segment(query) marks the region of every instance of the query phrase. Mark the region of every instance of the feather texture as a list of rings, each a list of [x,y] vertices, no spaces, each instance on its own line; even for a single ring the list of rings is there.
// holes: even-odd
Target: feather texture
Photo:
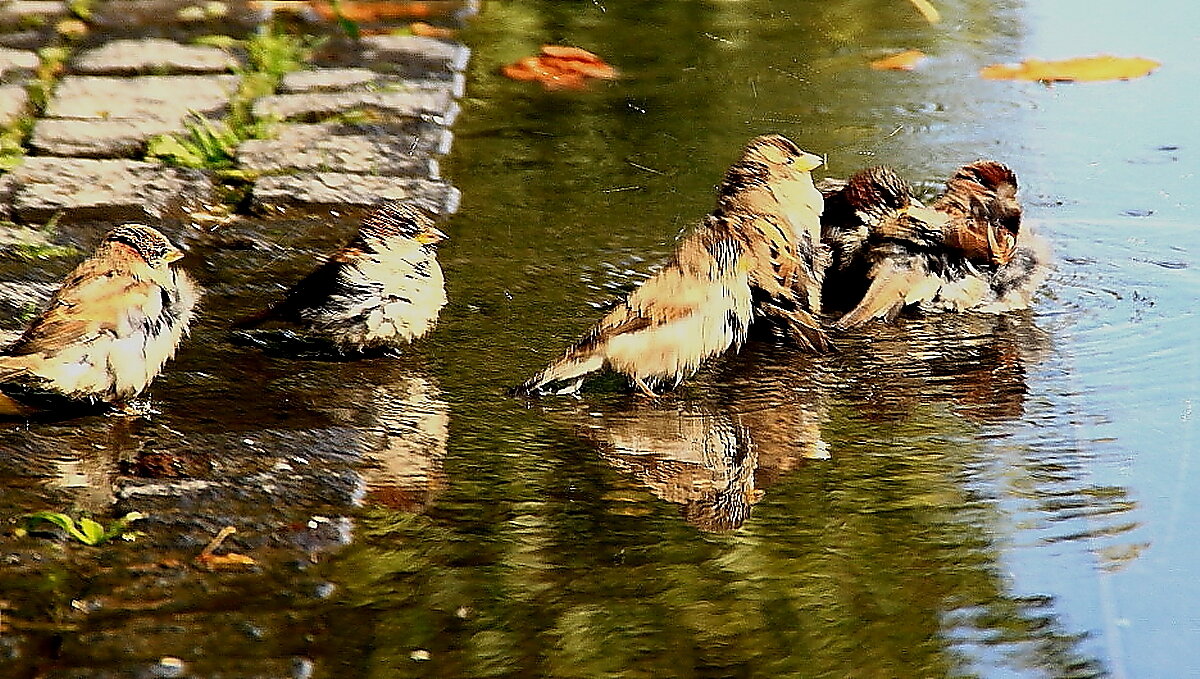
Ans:
[[[297,326],[308,332],[328,339],[341,351],[360,352],[364,350],[399,347],[427,334],[435,325],[440,311],[447,301],[442,270],[436,258],[435,245],[446,237],[434,224],[434,217],[417,206],[396,202],[389,202],[370,213],[351,242],[328,258],[324,263],[293,286],[281,301],[265,311],[237,322],[236,327],[249,328],[273,321]]]
[[[183,255],[163,235],[151,227],[130,224],[115,228],[102,240],[94,254],[69,273],[46,307],[23,334],[0,355],[0,383],[56,393],[69,398],[111,403],[127,400],[143,392],[175,352],[192,319],[199,292],[186,273],[170,265]]]

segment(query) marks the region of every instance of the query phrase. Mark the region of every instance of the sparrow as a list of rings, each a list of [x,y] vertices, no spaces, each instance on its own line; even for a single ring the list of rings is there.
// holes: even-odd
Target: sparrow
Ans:
[[[368,350],[395,349],[427,334],[435,325],[440,311],[447,301],[442,270],[436,258],[435,246],[447,236],[435,226],[434,215],[414,205],[390,200],[376,208],[366,216],[354,238],[289,290],[282,300],[264,311],[236,322],[235,328],[253,328],[268,322],[279,322],[296,326],[313,335],[328,340],[342,353],[361,353]]]
[[[141,394],[173,355],[191,323],[200,292],[185,272],[171,265],[184,254],[156,229],[138,224],[126,224],[109,231],[91,256],[69,273],[46,307],[22,335],[0,355],[0,414],[24,416],[64,401],[92,404],[121,404]]]
[[[762,318],[804,348],[815,351],[828,350],[828,341],[816,318],[822,309],[820,292],[828,259],[828,248],[822,244],[820,218],[824,203],[822,195],[814,186],[811,171],[823,164],[820,157],[802,150],[792,141],[778,134],[769,134],[754,138],[745,147],[740,158],[727,171],[717,190],[717,208],[703,220],[702,230],[730,233],[740,241],[747,255],[756,318]]]
[[[559,359],[515,389],[516,393],[541,393],[550,385],[565,383],[556,393],[576,393],[587,375],[608,368],[627,376],[642,394],[655,398],[655,388],[672,388],[699,370],[704,361],[744,344],[752,318],[752,305],[745,251],[738,240],[720,232],[699,231],[682,240],[672,259],[613,309]]]
[[[876,167],[859,172],[844,183],[830,182],[823,185],[826,201],[823,236],[831,251],[831,263],[824,300],[832,306],[854,306],[834,324],[834,329],[845,330],[876,319],[893,320],[904,308],[915,305],[926,311],[978,309],[995,311],[1027,306],[1033,290],[1044,276],[1045,248],[1038,238],[1020,230],[1022,210],[1016,196],[1016,174],[996,161],[981,161],[959,168],[947,182],[947,190],[927,207],[915,199],[907,183],[888,167]]]

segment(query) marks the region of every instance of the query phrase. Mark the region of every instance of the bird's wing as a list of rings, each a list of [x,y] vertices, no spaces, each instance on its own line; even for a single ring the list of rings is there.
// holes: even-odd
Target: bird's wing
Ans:
[[[151,304],[153,295],[161,294],[159,286],[151,282],[138,279],[127,269],[89,260],[77,267],[51,299],[48,307],[19,339],[5,353],[11,356],[41,354],[50,355],[65,346],[89,341],[103,334],[112,334],[123,320],[136,323],[138,314]],[[153,300],[155,307],[159,300]]]
[[[833,325],[839,331],[854,328],[873,320],[893,320],[906,304],[917,300],[913,298],[923,296],[930,274],[921,257],[886,257],[872,268],[870,286],[859,303]]]
[[[807,262],[797,246],[784,218],[758,214],[740,216],[740,229],[747,243],[751,262],[750,283],[760,311],[781,325],[789,337],[805,348],[815,351],[826,351],[829,342],[814,315],[820,304],[819,294],[814,293],[820,286],[817,261]]]
[[[234,328],[252,328],[270,321],[282,321],[292,323],[301,323],[301,314],[303,310],[320,306],[328,300],[331,292],[336,289],[336,283],[344,267],[354,262],[365,254],[361,250],[347,248],[337,252],[290,288],[285,294],[284,298],[262,311],[235,321]]]

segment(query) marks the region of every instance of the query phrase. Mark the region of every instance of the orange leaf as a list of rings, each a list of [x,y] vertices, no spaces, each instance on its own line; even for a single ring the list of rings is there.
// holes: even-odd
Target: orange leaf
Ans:
[[[372,0],[345,0],[339,3],[336,9],[332,3],[321,0],[310,0],[311,9],[325,21],[331,21],[339,16],[347,20],[357,22],[369,22],[390,19],[406,19],[425,18],[437,14],[444,10],[434,7],[436,3],[418,0],[406,1]]]
[[[1095,81],[1136,78],[1146,76],[1162,64],[1156,61],[1138,57],[1126,58],[1100,55],[1091,57],[1084,57],[1053,61],[1030,59],[1018,64],[996,64],[984,67],[980,72],[981,76],[987,79],[1004,80],[1025,80],[1049,82],[1056,81]]]
[[[613,79],[617,77],[617,70],[595,54],[579,48],[556,45],[543,45],[539,56],[526,57],[516,62],[502,67],[501,71],[506,77],[516,80],[525,81],[534,80],[540,83],[548,90],[571,89],[583,89],[588,78]]]
[[[423,22],[413,22],[409,27],[413,34],[419,36],[443,39],[449,39],[455,37],[456,33],[454,29],[436,26]]]
[[[541,55],[560,59],[582,61],[597,63],[604,63],[596,54],[577,47],[547,44],[542,46],[541,51]]]
[[[916,66],[926,58],[925,54],[919,50],[911,49],[900,52],[875,60],[870,63],[871,68],[878,70],[904,70],[909,71],[914,70]]]

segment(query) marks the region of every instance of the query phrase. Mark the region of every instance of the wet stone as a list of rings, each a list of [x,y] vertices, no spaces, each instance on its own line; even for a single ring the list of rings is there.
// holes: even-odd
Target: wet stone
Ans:
[[[28,51],[40,49],[56,38],[49,28],[44,28],[39,30],[28,30],[0,33],[0,47]]]
[[[24,115],[27,111],[28,93],[23,85],[0,85],[0,128],[9,125]]]
[[[358,88],[379,83],[382,75],[367,68],[353,68],[335,69],[331,68],[294,71],[284,75],[280,82],[279,89],[280,93],[301,93],[319,91],[344,90]]]
[[[7,48],[0,47],[0,82],[12,82],[29,78],[37,67],[39,63],[39,59],[36,53],[32,51]]]
[[[179,34],[182,26],[186,26],[197,34],[230,33],[242,34],[261,24],[264,18],[261,11],[250,6],[255,3],[233,2],[214,3],[209,0],[119,0],[94,4],[91,22],[98,28],[116,32],[133,32],[138,35],[147,35],[154,27],[166,27],[171,35]]]
[[[255,102],[253,112],[259,118],[277,117],[286,120],[319,120],[353,111],[375,111],[387,118],[415,118],[448,126],[452,124],[460,110],[448,85],[438,89],[378,92],[365,91],[319,92],[275,95],[262,98]]]
[[[451,136],[447,129],[429,125],[425,134],[397,133],[385,128],[333,123],[286,126],[274,139],[246,141],[239,147],[237,160],[240,167],[266,174],[325,171],[415,177],[436,178],[440,177],[438,162],[430,155],[445,152],[449,145]]]
[[[0,26],[17,26],[28,25],[32,22],[50,22],[66,15],[68,11],[66,2],[46,0],[12,0],[7,2],[0,2]]]
[[[12,221],[12,199],[17,187],[16,180],[11,173],[0,173],[0,221]]]
[[[96,76],[69,76],[60,83],[46,111],[48,117],[109,120],[126,118],[135,119],[181,120],[192,111],[204,114],[215,113],[224,108],[239,86],[239,77],[232,75],[173,75],[169,76],[143,76],[132,78],[119,78]]]
[[[460,43],[413,35],[377,35],[362,38],[365,59],[374,63],[386,63],[396,68],[396,73],[411,77],[425,78],[429,77],[448,78],[454,73],[463,71],[469,61],[470,49]]]
[[[31,148],[39,154],[64,156],[99,158],[139,157],[144,154],[148,140],[153,136],[183,131],[184,125],[180,120],[90,120],[56,119],[38,119],[29,142]]]
[[[109,220],[158,220],[172,212],[200,206],[212,199],[213,185],[203,172],[129,160],[102,160],[29,156],[12,174],[16,185],[12,211],[16,220],[28,223],[44,222],[57,214],[64,220],[73,221],[96,219]]]
[[[365,207],[377,204],[382,199],[413,201],[436,214],[448,214],[457,211],[460,197],[459,190],[444,181],[374,176],[344,173],[322,172],[313,174],[268,176],[259,179],[252,190],[255,207],[263,211],[276,208],[312,206],[335,206],[340,205]]]
[[[218,47],[186,45],[170,40],[153,38],[139,40],[116,40],[80,55],[72,65],[74,71],[85,74],[98,75],[169,74],[190,74],[227,72],[238,66],[237,59]]]
[[[429,90],[441,90],[448,88],[452,97],[461,98],[465,93],[465,75],[461,73],[454,73],[449,80],[443,79],[421,80],[405,79],[364,68],[351,68],[339,69],[327,68],[294,71],[285,75],[280,82],[279,90],[280,94],[289,94],[330,91],[373,89],[377,90],[384,89],[400,91]]]

